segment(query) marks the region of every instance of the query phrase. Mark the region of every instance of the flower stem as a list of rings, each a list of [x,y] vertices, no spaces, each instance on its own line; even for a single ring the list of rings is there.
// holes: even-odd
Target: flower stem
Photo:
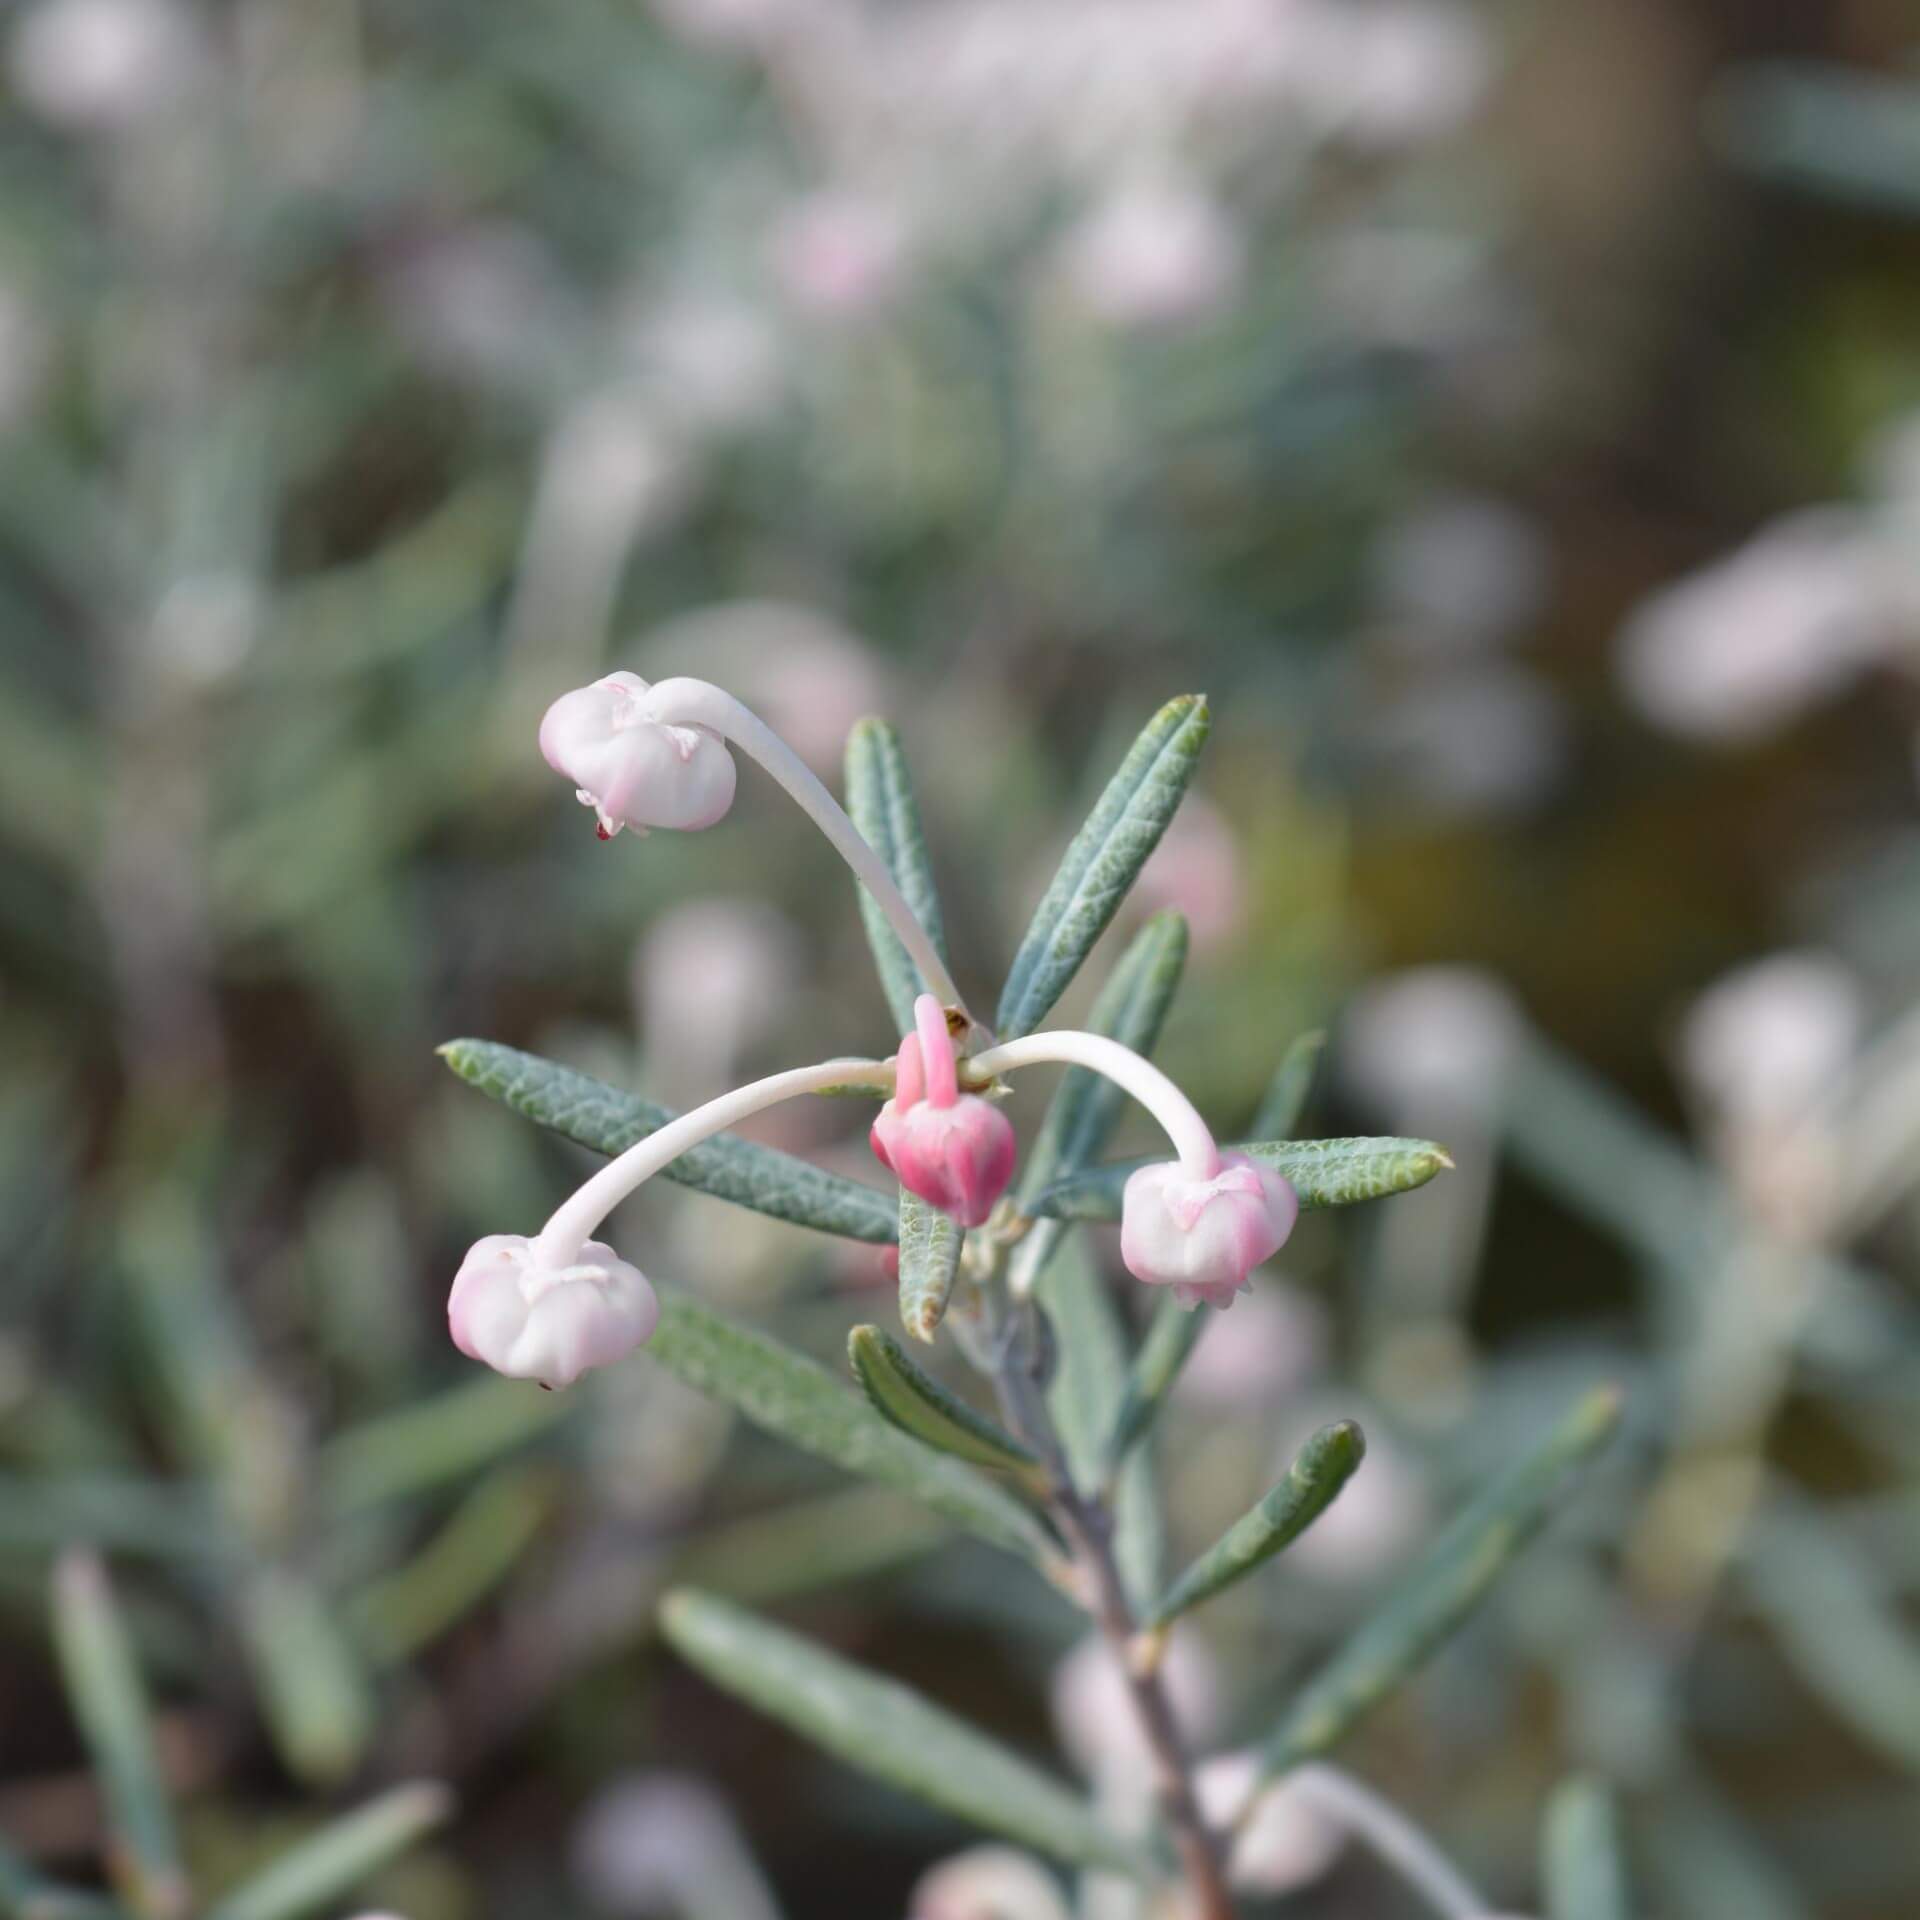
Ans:
[[[1190,1920],[1236,1920],[1219,1841],[1200,1811],[1188,1762],[1161,1672],[1129,1660],[1138,1627],[1112,1548],[1113,1516],[1104,1496],[1083,1496],[1073,1484],[1033,1361],[1038,1343],[1007,1338],[1004,1325],[990,1342],[996,1356],[989,1373],[1010,1429],[1049,1464],[1054,1482],[1047,1509],[1071,1551],[1079,1595],[1123,1675],[1152,1762],[1156,1800],[1180,1861]],[[1008,1305],[997,1267],[981,1283],[986,1296],[1004,1312]],[[1019,1302],[1011,1311],[1030,1314],[1031,1306]]]
[[[831,1086],[871,1083],[878,1093],[891,1090],[892,1070],[888,1063],[856,1058],[841,1058],[786,1071],[748,1084],[672,1120],[633,1145],[592,1176],[553,1213],[535,1242],[535,1251],[543,1263],[558,1267],[571,1266],[607,1215],[636,1188],[684,1152],[755,1113],[786,1100]]]
[[[1218,1147],[1208,1126],[1180,1088],[1150,1061],[1108,1037],[1074,1030],[1052,1030],[1001,1043],[974,1055],[968,1064],[974,1075],[989,1076],[1034,1064],[1058,1063],[1082,1067],[1110,1078],[1150,1112],[1163,1127],[1186,1170],[1199,1179],[1212,1179],[1220,1170]]]
[[[760,764],[810,816],[879,904],[928,986],[944,1005],[968,1011],[946,966],[885,865],[821,781],[771,728],[725,690],[697,678],[677,677],[653,684],[645,700],[648,717],[663,723],[702,726],[734,744]]]
[[[1323,1764],[1300,1767],[1289,1777],[1292,1788],[1358,1837],[1401,1876],[1445,1920],[1480,1920],[1491,1912],[1486,1902],[1419,1827],[1382,1795],[1342,1769]]]

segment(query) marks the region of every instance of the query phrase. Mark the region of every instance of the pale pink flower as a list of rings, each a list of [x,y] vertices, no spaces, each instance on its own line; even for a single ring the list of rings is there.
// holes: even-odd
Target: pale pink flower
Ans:
[[[906,274],[908,234],[899,210],[882,201],[852,192],[818,192],[798,202],[777,225],[772,240],[773,263],[782,287],[795,307],[818,318],[845,321],[867,317],[887,305],[899,290]]]
[[[1318,1376],[1324,1367],[1330,1343],[1328,1316],[1320,1302],[1287,1281],[1261,1281],[1238,1306],[1231,1322],[1220,1320],[1208,1323],[1173,1389],[1180,1402],[1221,1410],[1268,1408],[1300,1391]]]
[[[1115,326],[1170,327],[1194,321],[1220,309],[1231,299],[1241,278],[1244,249],[1239,230],[1214,200],[1194,189],[1155,183],[1121,188],[1087,214],[1065,240],[1065,270],[1075,294],[1095,316]]]
[[[42,0],[19,15],[9,45],[9,72],[19,98],[48,121],[81,131],[108,131],[147,121],[176,103],[193,82],[203,58],[190,17],[168,0]]]
[[[1247,1285],[1251,1270],[1276,1252],[1292,1231],[1298,1212],[1298,1196],[1282,1175],[1242,1154],[1226,1153],[1211,1176],[1197,1175],[1180,1161],[1143,1166],[1128,1179],[1123,1196],[1121,1247],[1123,1263],[1136,1278],[1150,1285],[1171,1285],[1178,1303],[1189,1308],[1205,1303],[1224,1310]]]
[[[1128,1681],[1109,1643],[1091,1634],[1078,1643],[1054,1670],[1049,1692],[1053,1720],[1060,1745],[1086,1779],[1118,1803],[1121,1813],[1144,1811],[1153,1791],[1154,1759],[1141,1729]],[[1188,1744],[1208,1739],[1223,1710],[1221,1675],[1204,1642],[1187,1629],[1178,1629],[1169,1639],[1159,1669],[1175,1719]]]
[[[709,826],[726,814],[734,798],[736,770],[724,742],[703,727],[660,723],[650,718],[646,709],[647,682],[623,670],[560,697],[547,709],[538,740],[548,763],[575,783],[579,799],[596,812],[600,838],[611,838],[626,826],[642,832],[654,827],[695,830]]]
[[[1838,959],[1816,951],[1779,953],[1735,970],[1709,987],[1690,1008],[1680,1036],[1681,1062],[1690,1081],[1724,1118],[1737,1124],[1773,1127],[1790,1124],[1835,1090],[1856,1054],[1865,1025],[1865,1003],[1858,977]]]
[[[573,1875],[595,1905],[614,1915],[722,1911],[732,1920],[777,1920],[777,1907],[729,1805],[710,1787],[693,1775],[664,1772],[619,1776],[595,1795],[576,1823],[568,1849]]]
[[[658,1300],[644,1276],[603,1243],[586,1241],[571,1264],[558,1267],[545,1264],[534,1243],[520,1235],[490,1235],[473,1244],[454,1281],[447,1310],[453,1342],[463,1353],[510,1377],[534,1379],[552,1388],[568,1386],[584,1372],[620,1360],[650,1338],[658,1318]]]
[[[1315,1883],[1329,1870],[1345,1846],[1345,1831],[1284,1778],[1260,1795],[1234,1839],[1228,1861],[1229,1878],[1236,1887],[1263,1895],[1283,1894]],[[1260,1775],[1258,1756],[1249,1751],[1218,1756],[1197,1767],[1193,1783],[1201,1811],[1210,1824],[1223,1825],[1237,1815]]]
[[[908,1920],[1069,1920],[1069,1910],[1056,1881],[1035,1859],[1012,1848],[987,1845],[972,1848],[935,1865],[917,1882],[909,1899]]]
[[[897,1056],[896,1089],[873,1124],[870,1137],[874,1153],[905,1187],[970,1228],[983,1224],[1012,1177],[1017,1149],[1013,1128],[1005,1115],[980,1095],[959,1095],[953,1044],[940,1003],[931,995],[921,995],[916,1004],[916,1034],[904,1037]]]
[[[1239,844],[1232,827],[1223,814],[1196,793],[1188,795],[1139,875],[1132,898],[1148,910],[1177,909],[1187,920],[1196,954],[1220,948],[1239,930],[1245,915],[1245,889]]]
[[[1641,605],[1620,635],[1618,665],[1627,693],[1651,720],[1675,733],[1714,743],[1737,744],[1764,739],[1785,727],[1807,708],[1842,691],[1883,653],[1890,623],[1883,571],[1864,517],[1844,509],[1812,509],[1776,520],[1733,554],[1661,590]]]

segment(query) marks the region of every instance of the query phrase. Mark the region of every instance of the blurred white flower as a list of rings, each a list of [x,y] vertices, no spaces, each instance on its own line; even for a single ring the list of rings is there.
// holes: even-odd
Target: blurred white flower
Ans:
[[[1409,786],[1427,805],[1463,814],[1508,813],[1536,803],[1562,772],[1568,752],[1568,724],[1558,696],[1537,674],[1502,661],[1488,661],[1409,686],[1368,719],[1369,741],[1395,778]]]
[[[1241,278],[1244,248],[1239,230],[1213,198],[1190,187],[1161,182],[1144,182],[1118,188],[1090,210],[1065,237],[1063,267],[1076,297],[1097,317],[1114,326],[1169,327],[1195,321],[1219,310],[1233,297]]]
[[[734,434],[761,422],[778,402],[784,374],[779,337],[754,305],[722,293],[683,290],[660,297],[636,290],[623,303],[619,325],[621,358],[642,383],[664,419],[692,431]]]
[[[1050,1691],[1053,1719],[1061,1745],[1085,1777],[1126,1816],[1143,1813],[1151,1797],[1154,1761],[1139,1727],[1128,1682],[1111,1649],[1095,1636],[1082,1640],[1054,1671]],[[1218,1669],[1203,1643],[1190,1634],[1176,1632],[1163,1655],[1161,1674],[1176,1722],[1189,1743],[1204,1740],[1217,1720],[1221,1706]]]
[[[719,680],[749,705],[815,770],[827,775],[840,767],[848,733],[857,720],[887,707],[887,686],[872,646],[821,612],[790,602],[744,599],[699,608],[656,626],[643,640],[644,657],[658,678],[682,670]]]
[[[1344,1829],[1284,1779],[1259,1796],[1248,1819],[1235,1838],[1228,1861],[1229,1878],[1237,1888],[1264,1895],[1282,1894],[1313,1884],[1327,1873],[1345,1846]],[[1237,1814],[1260,1775],[1258,1755],[1249,1751],[1218,1756],[1197,1768],[1193,1784],[1202,1813],[1211,1825],[1223,1825]]]
[[[545,534],[571,553],[584,547],[596,553],[609,544],[624,552],[625,542],[669,520],[685,499],[689,482],[689,464],[676,438],[661,427],[652,409],[630,388],[612,388],[592,395],[570,408],[558,422],[547,445],[540,478],[536,515]]]
[[[916,1884],[909,1899],[908,1920],[1069,1920],[1069,1909],[1055,1880],[1035,1859],[1012,1848],[988,1845],[973,1848],[935,1865]]]
[[[1493,975],[1473,968],[1436,966],[1401,971],[1374,983],[1354,998],[1343,1021],[1339,1056],[1343,1073],[1358,1093],[1389,1113],[1482,1108],[1492,1099],[1521,1034],[1521,1016],[1509,990]]]
[[[1722,744],[1756,741],[1778,731],[1811,706],[1841,691],[1880,654],[1887,638],[1888,613],[1882,562],[1864,517],[1847,509],[1804,510],[1773,522],[1732,555],[1656,593],[1633,615],[1619,638],[1618,665],[1627,693],[1648,717],[1672,732]]]
[[[818,0],[653,0],[655,11],[670,28],[692,43],[735,52],[761,52],[789,33],[812,25],[823,10]]]
[[[203,54],[191,18],[169,0],[42,0],[19,15],[9,41],[9,71],[16,92],[29,107],[55,124],[83,131],[109,131],[136,125],[164,113],[184,96],[200,70]]]
[[[1377,542],[1371,559],[1376,595],[1393,626],[1393,636],[1410,652],[1454,654],[1507,638],[1537,615],[1547,586],[1548,554],[1534,522],[1507,504],[1481,495],[1458,493],[1431,498],[1393,522]]]
[[[1218,1410],[1267,1408],[1293,1395],[1316,1378],[1325,1364],[1330,1338],[1328,1315],[1318,1302],[1287,1281],[1265,1277],[1238,1303],[1231,1317],[1213,1315],[1178,1378],[1173,1394],[1182,1402]]]
[[[1493,75],[1493,51],[1481,19],[1469,8],[1439,0],[1320,0],[1298,89],[1303,105],[1318,109],[1332,130],[1355,144],[1381,148],[1414,145],[1443,136],[1466,122],[1480,105]]]
[[[871,316],[890,303],[905,283],[909,233],[899,208],[873,197],[849,192],[819,192],[802,199],[777,223],[772,240],[773,261],[781,287],[796,308],[817,318],[850,322]]]
[[[1239,930],[1244,920],[1246,900],[1238,838],[1225,815],[1198,793],[1189,793],[1139,874],[1131,900],[1147,913],[1176,909],[1187,919],[1194,953],[1206,953],[1227,944]]]
[[[182,681],[210,686],[232,674],[243,664],[257,641],[264,609],[258,587],[244,575],[219,571],[188,575],[171,584],[155,609],[149,632],[155,662]]]
[[[732,1920],[778,1920],[777,1909],[726,1803],[699,1779],[685,1774],[663,1772],[620,1776],[600,1791],[582,1814],[570,1839],[569,1854],[573,1876],[592,1903],[613,1915],[651,1915],[666,1904],[676,1910],[695,1900],[700,1911],[726,1912]]]
[[[798,929],[782,912],[761,900],[710,898],[672,907],[654,917],[638,945],[634,977],[641,1042],[652,1080],[671,1102],[707,1096],[715,1086],[725,1085],[747,1050],[776,1026],[790,1004],[792,984],[801,969],[801,942]]]
[[[1779,953],[1725,975],[1695,1000],[1685,1018],[1678,1042],[1682,1067],[1693,1087],[1723,1118],[1742,1126],[1790,1125],[1833,1088],[1855,1057],[1865,1024],[1865,1000],[1857,977],[1840,960],[1817,951]]]
[[[385,274],[385,296],[398,327],[430,361],[459,376],[485,381],[538,375],[564,352],[569,318],[558,274],[543,245],[529,229],[502,221],[475,221],[409,244]]]

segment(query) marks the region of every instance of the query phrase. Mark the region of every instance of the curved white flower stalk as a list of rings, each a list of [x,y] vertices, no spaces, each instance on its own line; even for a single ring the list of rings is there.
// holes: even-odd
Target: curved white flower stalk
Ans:
[[[1251,1270],[1278,1250],[1290,1233],[1298,1214],[1298,1196],[1282,1175],[1242,1154],[1222,1153],[1201,1116],[1177,1085],[1150,1061],[1108,1037],[1068,1030],[1029,1035],[985,1050],[968,1063],[975,1074],[992,1075],[1035,1064],[1056,1063],[1084,1067],[1112,1080],[1155,1115],[1180,1158],[1141,1168],[1129,1178],[1123,1196],[1121,1256],[1129,1271],[1147,1285],[1171,1285],[1177,1302],[1190,1309],[1204,1302],[1224,1310],[1247,1285]]]
[[[454,1280],[448,1307],[450,1332],[461,1351],[511,1377],[535,1379],[550,1387],[569,1385],[584,1372],[622,1359],[650,1338],[658,1319],[658,1302],[644,1274],[592,1236],[616,1205],[682,1153],[767,1107],[827,1087],[868,1082],[879,1092],[892,1082],[887,1064],[863,1059],[836,1059],[767,1077],[739,1088],[661,1127],[600,1169],[560,1206],[537,1236],[490,1235],[473,1245]]]
[[[799,755],[739,700],[709,682],[684,676],[650,683],[623,671],[559,697],[541,727],[541,746],[550,764],[575,781],[581,800],[595,809],[602,837],[610,838],[624,827],[701,829],[723,816],[733,799],[733,773],[725,744],[736,745],[764,768],[808,814],[879,904],[928,986],[943,1005],[968,1011],[948,970],[883,861]]]
[[[1501,1920],[1422,1829],[1389,1800],[1344,1770],[1321,1763],[1298,1768],[1288,1779],[1294,1793],[1339,1823],[1387,1864],[1445,1920]]]

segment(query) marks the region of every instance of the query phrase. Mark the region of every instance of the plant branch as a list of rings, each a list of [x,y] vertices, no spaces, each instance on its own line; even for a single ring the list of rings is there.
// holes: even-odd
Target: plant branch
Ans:
[[[982,1284],[993,1314],[991,1377],[1008,1425],[1049,1467],[1053,1488],[1048,1508],[1071,1552],[1082,1584],[1082,1599],[1124,1678],[1152,1762],[1156,1802],[1179,1857],[1194,1920],[1236,1920],[1219,1841],[1202,1816],[1193,1785],[1192,1774],[1160,1669],[1130,1659],[1139,1626],[1112,1550],[1113,1514],[1105,1496],[1084,1496],[1075,1486],[1051,1420],[1033,1358],[1037,1345],[1019,1323],[1033,1312],[1026,1302],[1008,1307],[997,1266]]]

